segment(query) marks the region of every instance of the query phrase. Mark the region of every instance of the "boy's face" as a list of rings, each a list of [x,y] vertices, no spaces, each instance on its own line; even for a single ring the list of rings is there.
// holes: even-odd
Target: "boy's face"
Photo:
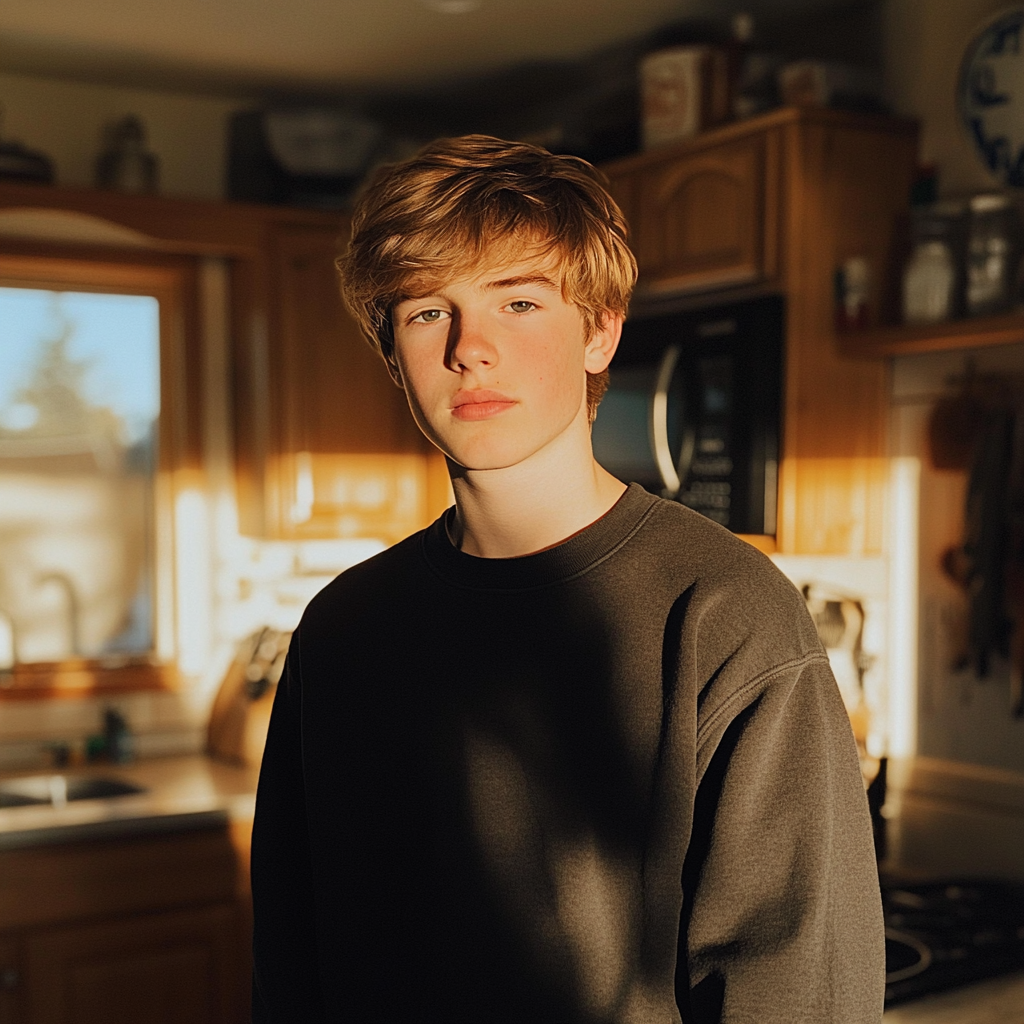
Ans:
[[[565,440],[568,433],[589,429],[585,393],[586,372],[600,372],[610,363],[621,328],[621,317],[606,315],[604,327],[586,341],[582,311],[562,298],[558,254],[539,257],[521,256],[443,285],[434,293],[400,301],[393,310],[395,356],[415,420],[428,438],[456,463],[470,470],[501,469],[516,465]]]

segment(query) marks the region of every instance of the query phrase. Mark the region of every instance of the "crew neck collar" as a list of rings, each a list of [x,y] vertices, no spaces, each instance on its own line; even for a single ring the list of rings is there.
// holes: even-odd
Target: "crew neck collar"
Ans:
[[[445,581],[466,588],[496,590],[522,590],[551,585],[580,575],[608,557],[635,533],[658,500],[637,484],[632,483],[606,514],[583,530],[557,545],[537,553],[513,558],[487,558],[466,554],[453,545],[446,529],[448,510],[423,533],[423,554],[431,569]]]

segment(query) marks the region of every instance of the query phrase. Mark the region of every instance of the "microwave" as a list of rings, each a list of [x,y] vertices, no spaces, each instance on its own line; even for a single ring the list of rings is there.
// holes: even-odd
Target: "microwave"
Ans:
[[[625,482],[637,482],[655,494],[682,503],[738,534],[775,534],[776,522],[784,331],[784,300],[770,295],[731,305],[627,318],[620,343],[610,368],[610,386],[598,409],[592,435],[595,458],[604,468]]]

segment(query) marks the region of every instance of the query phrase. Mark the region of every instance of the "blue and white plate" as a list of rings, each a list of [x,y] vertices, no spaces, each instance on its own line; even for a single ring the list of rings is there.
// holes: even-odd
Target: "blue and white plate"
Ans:
[[[1004,185],[1024,188],[1024,7],[1018,6],[1002,13],[988,23],[967,47],[961,66],[957,92],[958,113],[984,165]]]

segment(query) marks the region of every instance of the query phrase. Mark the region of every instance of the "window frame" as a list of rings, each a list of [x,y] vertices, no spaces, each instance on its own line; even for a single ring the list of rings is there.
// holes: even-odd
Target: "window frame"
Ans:
[[[176,498],[186,488],[203,486],[200,378],[201,354],[197,260],[182,256],[162,254],[145,249],[113,251],[108,248],[26,243],[5,239],[0,247],[0,286],[41,288],[52,291],[72,291],[153,296],[159,303],[160,355],[160,401],[158,458],[154,498],[154,649],[150,654],[97,658],[75,657],[52,662],[20,663],[0,674],[0,701],[15,699],[77,699],[88,696],[141,691],[179,691],[183,681],[176,662],[179,648],[178,598],[182,585],[176,557],[175,516]]]

